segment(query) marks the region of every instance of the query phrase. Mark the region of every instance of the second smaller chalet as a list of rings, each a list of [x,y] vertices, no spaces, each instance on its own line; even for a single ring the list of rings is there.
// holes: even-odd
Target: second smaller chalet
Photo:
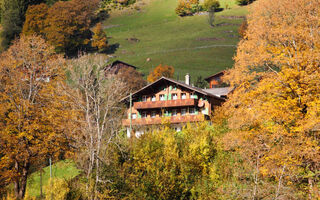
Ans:
[[[184,83],[169,78],[163,77],[132,94],[131,109],[130,106],[130,96],[126,97],[122,101],[126,103],[127,107],[126,119],[121,122],[127,129],[127,134],[129,137],[133,135],[138,136],[150,127],[156,125],[160,125],[163,121],[164,116],[169,121],[172,127],[179,132],[186,123],[192,123],[207,120],[212,113],[216,106],[220,106],[226,99],[216,95],[209,91],[208,92],[203,89],[195,87],[189,85],[189,76],[186,76],[186,82]]]
[[[105,67],[104,70],[106,74],[118,74],[118,73],[121,69],[128,68],[133,68],[135,71],[137,68],[137,67],[130,64],[126,63],[122,61],[117,60],[113,62]]]

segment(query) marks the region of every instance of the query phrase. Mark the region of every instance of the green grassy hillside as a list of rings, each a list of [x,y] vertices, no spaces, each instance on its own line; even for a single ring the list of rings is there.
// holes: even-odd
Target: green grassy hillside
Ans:
[[[60,161],[52,165],[52,177],[55,178],[62,178],[68,180],[73,178],[80,174],[80,170],[76,168],[76,166],[74,162],[70,160],[66,160],[64,161]],[[34,197],[40,197],[40,173],[39,171],[32,174],[31,175],[28,179],[27,186],[27,192],[29,196]],[[43,169],[43,173],[42,177],[43,189],[48,183],[48,181],[50,177],[50,170],[49,166],[44,168]]]
[[[177,74],[181,79],[187,71],[194,77],[201,75],[205,77],[221,70],[232,66],[233,62],[232,58],[235,54],[236,46],[239,40],[238,33],[238,29],[243,19],[242,17],[247,13],[247,8],[235,5],[234,0],[220,0],[221,7],[225,8],[227,3],[231,9],[224,9],[223,11],[216,13],[216,27],[211,27],[207,21],[208,15],[200,15],[184,17],[178,17],[175,13],[175,8],[177,4],[177,0],[153,0],[140,11],[132,12],[134,14],[111,14],[110,18],[106,20],[104,26],[108,37],[111,37],[108,44],[115,47],[119,45],[114,54],[115,58],[130,63],[139,67],[142,72],[146,74],[160,63],[174,66]],[[152,60],[147,62],[148,57]]]

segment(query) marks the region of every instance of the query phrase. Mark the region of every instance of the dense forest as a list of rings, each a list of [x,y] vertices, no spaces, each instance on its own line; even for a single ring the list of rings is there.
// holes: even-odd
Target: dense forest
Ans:
[[[121,123],[125,106],[120,103],[122,98],[147,84],[142,74],[134,70],[122,71],[115,75],[106,76],[104,72],[108,39],[102,28],[101,21],[106,13],[101,11],[107,5],[127,6],[135,1],[124,1],[72,0],[68,1],[40,0],[1,0],[2,52],[0,56],[0,199],[88,199],[92,200],[113,199],[257,199],[304,199],[313,200],[320,199],[320,7],[320,0],[274,0],[236,1],[240,4],[251,4],[250,11],[240,30],[241,37],[234,60],[235,64],[222,79],[234,89],[226,102],[214,112],[209,121],[195,124],[188,124],[177,133],[164,118],[161,125],[137,138],[127,138]],[[49,160],[57,163],[62,160],[70,160],[79,170],[79,174],[71,179],[51,178],[41,192],[41,196],[33,196],[27,188],[31,174],[43,171]],[[147,78],[150,83],[163,75],[173,77],[174,67],[160,64]],[[211,9],[216,4],[206,1]]]

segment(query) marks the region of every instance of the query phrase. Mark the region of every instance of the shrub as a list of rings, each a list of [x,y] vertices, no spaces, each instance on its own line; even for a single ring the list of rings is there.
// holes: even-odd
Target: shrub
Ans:
[[[208,11],[211,10],[217,10],[220,6],[220,2],[217,0],[205,0],[203,7],[206,8],[204,9]]]
[[[237,4],[240,5],[247,5],[253,2],[254,1],[256,0],[236,0]]]
[[[70,189],[67,182],[63,179],[56,178],[52,179],[49,179],[49,181],[48,185],[44,187],[46,197],[44,198],[47,200],[55,199],[56,200],[64,200],[69,192],[70,190]]]
[[[176,14],[180,16],[192,15],[190,14],[192,14],[192,7],[190,3],[186,2],[183,0],[179,0],[179,2],[177,8],[175,10]]]
[[[143,135],[139,139],[134,142],[128,159],[123,165],[123,174],[126,182],[131,188],[130,194],[128,195],[129,199],[209,199],[205,197],[201,198],[204,192],[207,196],[209,193],[214,192],[213,186],[218,182],[217,167],[214,163],[217,153],[217,141],[215,137],[216,131],[205,123],[197,125],[189,125],[180,133],[166,127]]]

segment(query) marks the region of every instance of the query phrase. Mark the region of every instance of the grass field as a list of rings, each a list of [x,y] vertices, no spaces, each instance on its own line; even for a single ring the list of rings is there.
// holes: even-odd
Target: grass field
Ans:
[[[55,178],[60,178],[68,180],[75,177],[80,174],[80,170],[77,169],[74,162],[69,160],[64,160],[66,161],[60,161],[52,165],[52,177]],[[40,173],[39,171],[32,174],[31,175],[28,179],[27,186],[27,192],[29,196],[34,197],[40,197]],[[50,168],[48,167],[44,167],[46,168],[43,168],[42,180],[43,184],[43,189],[48,183],[48,182],[50,175]]]
[[[205,77],[224,69],[232,66],[237,43],[239,42],[238,29],[243,20],[240,16],[245,16],[247,12],[247,7],[240,7],[234,4],[235,0],[219,0],[223,9],[227,5],[232,8],[217,13],[215,22],[216,26],[212,28],[207,21],[208,15],[200,15],[184,17],[178,17],[175,13],[175,8],[177,4],[177,0],[152,0],[140,11],[133,12],[130,14],[111,14],[104,24],[105,30],[109,38],[109,45],[117,47],[114,53],[115,58],[137,66],[139,70],[146,74],[159,64],[165,64],[174,66],[176,75],[181,79],[186,73],[190,73],[193,78],[200,75]],[[148,57],[152,60],[147,62]],[[127,40],[130,38],[135,38],[132,40]]]

